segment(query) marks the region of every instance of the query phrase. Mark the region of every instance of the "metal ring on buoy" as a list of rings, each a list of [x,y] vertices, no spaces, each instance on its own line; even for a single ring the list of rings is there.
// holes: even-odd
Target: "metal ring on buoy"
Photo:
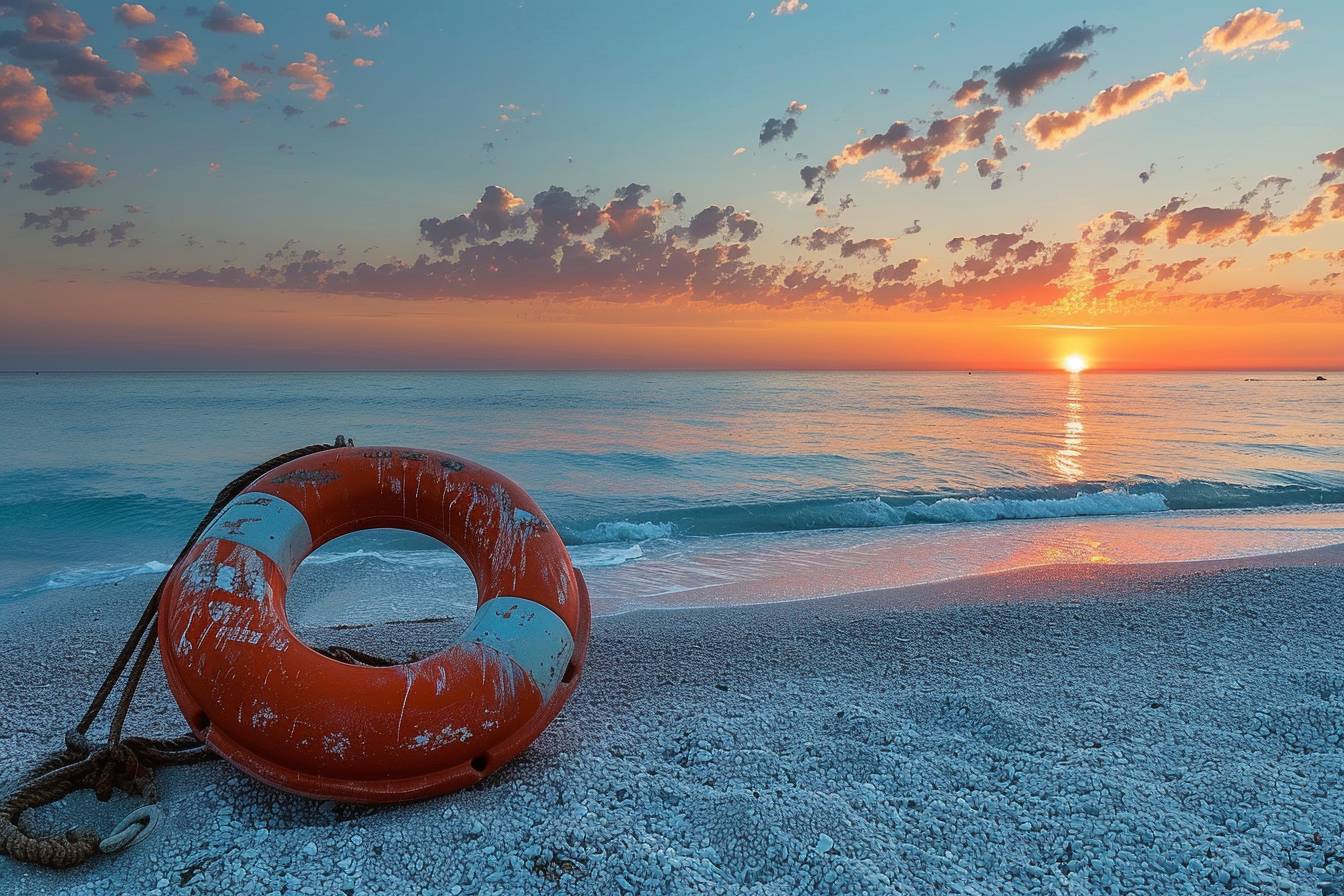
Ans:
[[[186,557],[170,572],[160,608],[158,642],[170,688],[195,735],[239,769],[268,784],[309,797],[359,802],[392,802],[442,794],[475,783],[521,753],[551,721],[576,687],[586,653],[590,616],[587,588],[553,526],[522,488],[489,469],[445,453],[392,447],[344,447],[307,455],[264,474],[221,511]],[[474,620],[456,643],[422,660],[383,667],[348,664],[319,653],[294,636],[285,617],[285,594],[291,576],[307,554],[336,537],[369,528],[404,528],[437,538],[461,555],[478,583],[478,607]]]

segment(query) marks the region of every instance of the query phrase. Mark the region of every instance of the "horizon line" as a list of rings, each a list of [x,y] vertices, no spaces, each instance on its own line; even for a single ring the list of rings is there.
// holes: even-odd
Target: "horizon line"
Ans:
[[[1092,367],[1075,374],[1058,367],[934,367],[912,368],[880,367],[618,367],[583,367],[381,368],[167,368],[146,369],[124,368],[74,369],[60,368],[32,368],[0,369],[1,376],[54,374],[125,375],[244,374],[379,374],[443,373],[476,374],[559,373],[630,373],[653,374],[702,373],[1044,373],[1070,375],[1126,373],[1344,373],[1344,366],[1313,367]]]

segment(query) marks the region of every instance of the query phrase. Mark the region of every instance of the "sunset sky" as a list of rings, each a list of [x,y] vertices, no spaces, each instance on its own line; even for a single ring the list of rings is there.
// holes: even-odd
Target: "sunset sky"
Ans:
[[[1217,2],[899,4],[829,0],[802,2],[325,4],[306,2],[185,5],[0,1],[0,369],[686,368],[1057,368],[1073,352],[1097,369],[1344,368],[1344,80],[1338,75],[1344,8],[1337,0],[1303,0],[1281,11]]]

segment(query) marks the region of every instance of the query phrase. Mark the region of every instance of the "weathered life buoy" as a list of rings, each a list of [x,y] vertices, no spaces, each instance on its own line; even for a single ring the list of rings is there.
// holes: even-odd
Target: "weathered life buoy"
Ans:
[[[520,754],[554,718],[577,684],[586,653],[590,616],[587,587],[546,515],[520,487],[496,472],[445,453],[392,447],[344,448],[317,452],[274,469],[249,486],[218,514],[196,545],[169,574],[158,621],[159,646],[169,685],[194,734],[239,769],[273,786],[306,796],[358,802],[391,802],[443,794],[474,783]],[[286,618],[284,597],[291,576],[305,556],[324,543],[352,531],[384,527],[408,529],[439,539],[461,555],[478,583],[478,608],[473,621],[457,643],[422,660],[384,667],[348,664],[319,653],[293,635]]]

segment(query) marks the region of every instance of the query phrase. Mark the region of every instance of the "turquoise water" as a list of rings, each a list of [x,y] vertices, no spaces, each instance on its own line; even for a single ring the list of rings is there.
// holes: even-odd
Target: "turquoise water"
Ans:
[[[1306,508],[1344,503],[1344,376],[1317,383],[1307,374],[1196,374],[698,373],[2,375],[0,388],[0,597],[31,594],[50,587],[153,571],[170,558],[223,483],[262,458],[342,433],[362,444],[400,444],[452,451],[494,467],[519,482],[535,496],[583,561],[599,566],[638,562],[644,547],[691,544],[752,533],[785,536],[821,530],[943,526],[942,535],[1024,519],[1087,518],[1239,508]],[[402,551],[411,563],[422,543],[386,533],[370,537],[355,550]]]

